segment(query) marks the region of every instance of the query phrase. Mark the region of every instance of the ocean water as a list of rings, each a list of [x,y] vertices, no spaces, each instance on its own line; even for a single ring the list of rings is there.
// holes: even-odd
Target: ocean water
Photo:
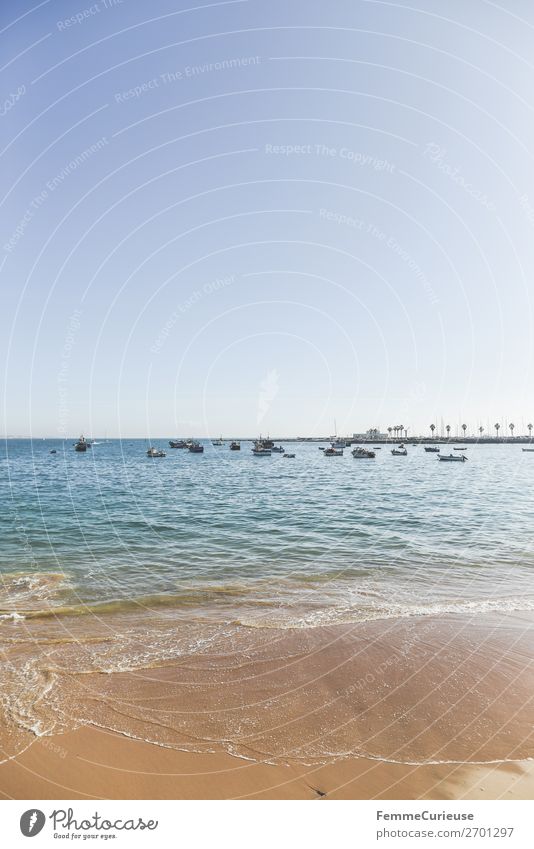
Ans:
[[[147,459],[145,440],[103,441],[84,454],[74,452],[72,442],[8,440],[0,448],[0,617],[31,617],[51,613],[113,612],[130,607],[169,607],[257,626],[298,627],[390,617],[421,616],[439,612],[534,609],[534,456],[515,446],[471,446],[465,464],[443,464],[421,447],[408,448],[408,458],[394,457],[385,445],[374,460],[355,460],[347,449],[343,457],[325,458],[316,444],[287,443],[297,458],[255,458],[246,442],[239,453],[207,443],[203,456],[167,448],[167,458]]]
[[[313,764],[352,754],[407,762],[512,759],[531,756],[531,613],[534,609],[534,455],[514,446],[471,446],[466,464],[443,464],[421,447],[408,447],[408,457],[394,457],[385,445],[371,461],[324,456],[316,444],[287,443],[296,459],[254,457],[246,441],[239,453],[207,443],[204,455],[168,449],[166,458],[148,459],[145,440],[101,441],[84,454],[75,453],[71,442],[10,440],[2,443],[0,459],[0,748],[3,758],[14,756],[38,738],[89,723],[156,744],[195,751],[226,750],[241,757],[272,761],[298,759]]]

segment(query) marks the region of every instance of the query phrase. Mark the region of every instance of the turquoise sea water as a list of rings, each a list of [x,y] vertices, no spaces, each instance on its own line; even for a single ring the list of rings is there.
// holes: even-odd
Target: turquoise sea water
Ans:
[[[246,441],[239,453],[207,443],[204,455],[168,449],[166,440],[153,441],[168,450],[166,459],[147,459],[145,440],[103,441],[84,454],[74,452],[71,441],[7,440],[0,447],[0,615],[6,619],[57,613],[116,610],[140,604],[146,609],[164,606],[252,625],[293,627],[430,614],[440,611],[534,610],[534,453],[523,453],[520,446],[469,446],[465,464],[445,464],[419,447],[408,447],[408,458],[394,457],[385,445],[374,461],[354,460],[347,448],[343,457],[325,458],[316,443],[288,443],[285,448],[296,453],[294,461],[278,455],[256,459]]]

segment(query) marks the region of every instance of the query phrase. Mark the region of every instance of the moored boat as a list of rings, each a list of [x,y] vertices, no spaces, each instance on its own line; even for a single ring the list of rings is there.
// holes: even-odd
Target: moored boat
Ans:
[[[188,448],[189,452],[194,453],[203,453],[204,451],[204,446],[197,441],[196,440],[192,440],[189,445]]]
[[[184,449],[188,446],[185,440],[169,440],[169,444],[170,448],[175,449]]]
[[[271,448],[266,446],[264,442],[258,439],[254,444],[253,449],[252,447],[252,452],[254,456],[271,456]]]
[[[222,437],[219,438],[212,441],[212,445],[218,447],[223,446],[224,444]]]
[[[160,449],[158,449],[154,447],[149,447],[149,448],[146,453],[148,457],[155,458],[161,458],[166,456],[166,452]]]
[[[238,451],[241,449],[241,445],[239,441],[232,441],[230,444],[230,450],[234,451]]]
[[[425,452],[430,453],[439,453],[441,449],[437,446],[429,446],[425,445],[424,448]]]
[[[90,445],[89,444],[83,435],[81,435],[78,441],[74,445],[75,451],[80,452],[85,452]]]
[[[375,458],[375,452],[371,450],[365,448],[361,446],[356,446],[352,452],[352,456],[357,459],[368,459]]]
[[[284,452],[284,459],[294,459],[296,455],[293,453],[288,453]]]
[[[392,455],[399,456],[407,456],[407,451],[404,445],[402,444],[398,446],[398,447],[391,450]]]
[[[277,446],[275,445],[270,449],[275,453],[282,453],[282,455],[285,451],[285,450],[282,445]]]
[[[343,456],[343,449],[336,447],[336,443],[332,443],[331,447],[324,449],[324,455],[329,457],[334,456]]]
[[[465,462],[468,458],[464,455],[453,455],[452,453],[448,455],[441,455],[437,458],[439,461],[456,462]]]

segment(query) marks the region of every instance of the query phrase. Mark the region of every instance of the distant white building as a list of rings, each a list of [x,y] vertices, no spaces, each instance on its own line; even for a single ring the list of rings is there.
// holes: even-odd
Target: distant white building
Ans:
[[[370,440],[383,440],[388,438],[388,433],[382,433],[378,427],[368,429],[365,433],[353,433],[353,439]]]

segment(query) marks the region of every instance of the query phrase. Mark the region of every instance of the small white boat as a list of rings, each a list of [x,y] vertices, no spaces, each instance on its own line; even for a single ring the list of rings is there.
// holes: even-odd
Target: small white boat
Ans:
[[[367,449],[361,446],[356,446],[352,452],[352,456],[357,459],[368,459],[375,458],[375,452]]]
[[[424,448],[425,452],[430,453],[439,453],[441,449],[437,446],[429,446],[425,445]]]
[[[150,447],[147,451],[147,456],[153,458],[161,458],[166,456],[166,452],[160,449],[158,449],[154,447]]]
[[[437,458],[439,461],[456,462],[465,462],[468,458],[464,455],[453,455],[452,453],[448,455],[441,455]]]
[[[217,447],[225,445],[224,444],[224,443],[221,436],[220,438],[212,441],[212,445]]]
[[[391,450],[392,455],[399,456],[407,456],[407,451],[404,445],[402,444],[398,446],[398,447]]]
[[[273,452],[278,453],[285,453],[285,450],[281,445],[277,446],[276,445],[271,448],[272,453]]]

